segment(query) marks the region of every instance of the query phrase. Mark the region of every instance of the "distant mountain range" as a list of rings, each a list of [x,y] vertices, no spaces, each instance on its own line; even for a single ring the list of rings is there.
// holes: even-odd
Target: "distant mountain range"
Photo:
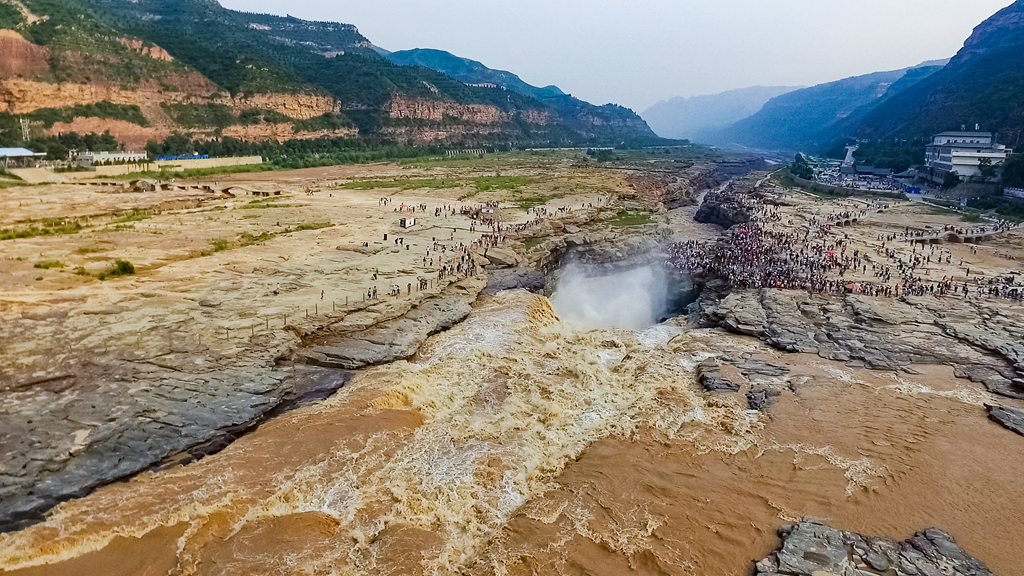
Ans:
[[[726,128],[707,135],[706,142],[722,145],[731,145],[757,149],[814,150],[831,147],[877,107],[918,82],[940,70],[945,62],[926,62],[916,67],[848,78],[787,93],[771,99],[756,113]]]
[[[688,98],[678,97],[658,103],[641,113],[641,117],[645,119],[656,133],[666,138],[687,139],[699,141],[707,140],[712,134],[756,113],[771,99],[803,87],[769,87],[757,86],[755,87],[733,90],[714,95],[696,96]]]
[[[136,147],[177,134],[200,140],[232,138],[246,142],[354,138],[370,143],[434,144],[455,147],[498,145],[537,146],[593,146],[666,144],[639,115],[618,105],[595,106],[566,94],[556,86],[535,87],[513,74],[438,50],[413,50],[390,53],[375,46],[352,25],[231,11],[212,0],[0,0],[0,146],[22,142],[21,120],[28,120],[31,138],[61,134],[109,132],[123,144]],[[978,26],[954,59],[855,77],[808,88],[760,87],[660,103],[643,113],[662,135],[748,149],[821,152],[854,140],[923,140],[938,131],[975,127],[996,133],[998,142],[1018,146],[1024,129],[1024,0],[1019,0]]]
[[[1020,147],[1024,130],[1024,0],[1018,0],[978,26],[959,52],[950,60],[929,62],[907,69],[858,76],[791,92],[771,99],[757,112],[723,129],[702,135],[697,141],[739,148],[819,152],[839,149],[847,143],[911,142],[920,149],[915,154],[922,154],[923,145],[933,134],[944,131],[978,128],[996,134],[997,143]],[[657,130],[664,122],[647,111],[645,116]]]
[[[594,106],[570,97],[554,87],[534,88],[510,73],[490,70],[481,64],[433,50],[390,54],[378,49],[352,25],[231,11],[212,0],[21,0],[20,4],[0,0],[0,144],[20,140],[21,131],[14,117],[30,119],[33,135],[108,130],[123,142],[137,143],[181,133],[194,138],[232,137],[246,141],[357,137],[367,141],[473,147],[494,144],[539,146],[645,144],[665,143],[635,113],[619,106]]]

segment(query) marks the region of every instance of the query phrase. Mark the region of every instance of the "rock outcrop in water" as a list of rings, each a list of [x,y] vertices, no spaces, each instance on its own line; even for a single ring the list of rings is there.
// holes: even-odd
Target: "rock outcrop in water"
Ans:
[[[697,366],[698,379],[705,391],[710,392],[729,392],[734,393],[739,391],[740,386],[721,375],[719,363],[713,361],[706,361]]]
[[[1002,425],[1008,429],[1024,436],[1024,410],[1010,408],[1001,406],[985,405],[990,419]]]
[[[890,370],[907,369],[912,363],[953,365],[957,375],[982,383],[992,392],[1011,398],[1024,398],[1024,343],[1020,338],[1024,325],[1018,319],[998,313],[997,307],[971,300],[920,297],[886,300],[857,295],[814,294],[798,291],[766,289],[736,291],[719,300],[706,297],[701,304],[699,323],[706,326],[720,326],[732,332],[754,336],[783,351],[817,354],[824,358],[846,362],[851,366]]]
[[[984,563],[972,557],[959,546],[951,535],[937,528],[929,528],[902,542],[889,538],[874,538],[855,533],[836,530],[817,520],[806,519],[797,524],[779,529],[784,544],[781,549],[756,564],[756,575],[761,576],[865,576],[872,575],[899,576],[993,576]]]

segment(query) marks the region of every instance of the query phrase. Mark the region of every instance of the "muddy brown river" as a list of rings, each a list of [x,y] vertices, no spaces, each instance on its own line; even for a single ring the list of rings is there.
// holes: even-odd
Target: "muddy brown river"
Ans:
[[[642,331],[576,329],[558,320],[546,298],[515,290],[481,301],[466,323],[431,338],[415,358],[366,371],[332,399],[272,420],[220,453],[183,468],[144,475],[59,506],[46,521],[19,532],[0,535],[0,572],[12,575],[89,575],[622,574],[742,575],[779,544],[776,529],[805,515],[825,519],[836,528],[903,539],[926,527],[940,526],[998,575],[1020,575],[1024,534],[1024,441],[986,419],[983,404],[989,397],[978,384],[956,379],[948,366],[914,366],[911,373],[872,372],[806,355],[778,353],[750,338],[687,328],[678,320]],[[743,394],[706,395],[694,379],[698,362],[728,354],[788,368],[785,376],[727,375],[746,386],[754,381],[783,391],[767,412],[749,411]]]

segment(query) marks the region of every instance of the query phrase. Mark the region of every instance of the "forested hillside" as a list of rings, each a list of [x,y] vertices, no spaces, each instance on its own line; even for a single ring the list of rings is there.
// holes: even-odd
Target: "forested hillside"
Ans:
[[[11,125],[12,117],[29,117],[36,139],[71,131],[110,129],[120,143],[133,146],[177,133],[201,139],[229,137],[245,141],[359,137],[370,143],[444,144],[449,146],[510,145],[605,145],[663,143],[638,116],[617,106],[595,107],[555,93],[549,103],[515,91],[469,86],[455,78],[424,66],[399,66],[382,58],[373,44],[352,25],[230,11],[209,0],[0,0],[0,58],[0,116],[0,125]],[[8,141],[20,139],[20,131],[7,130],[0,137]]]
[[[507,71],[491,69],[480,62],[456,56],[446,51],[430,49],[415,49],[388,53],[384,56],[390,61],[401,66],[421,66],[438,71],[467,84],[491,84],[542,101],[546,99],[567,95],[556,86],[537,87],[524,82],[519,76]]]
[[[996,133],[999,143],[1017,145],[1024,127],[1024,0],[1019,0],[977,27],[962,49],[945,68],[879,106],[854,127],[850,135],[864,139],[920,139],[945,130],[973,129],[976,124],[983,130]]]
[[[923,65],[915,68],[875,73],[841,80],[791,92],[772,99],[758,112],[711,136],[712,144],[736,144],[751,148],[805,151],[817,151],[829,148],[844,137],[845,131],[882,103],[939,70],[941,66]]]

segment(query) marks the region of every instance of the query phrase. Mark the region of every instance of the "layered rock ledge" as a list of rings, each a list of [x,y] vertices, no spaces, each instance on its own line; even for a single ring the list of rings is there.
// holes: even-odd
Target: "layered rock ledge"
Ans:
[[[824,358],[846,362],[851,366],[903,371],[913,364],[945,364],[953,366],[957,376],[984,384],[991,392],[1011,398],[1024,399],[1024,339],[1024,320],[1002,313],[996,306],[976,301],[914,297],[890,300],[850,294],[814,294],[798,291],[764,289],[736,291],[718,300],[707,298],[702,301],[698,323],[756,337],[781,351],[817,354]]]
[[[983,562],[972,557],[958,545],[952,536],[940,529],[932,528],[919,532],[901,543],[892,538],[878,538],[836,530],[817,520],[805,519],[798,524],[784,527],[778,531],[784,542],[780,550],[755,564],[757,576],[877,576],[994,576]]]

